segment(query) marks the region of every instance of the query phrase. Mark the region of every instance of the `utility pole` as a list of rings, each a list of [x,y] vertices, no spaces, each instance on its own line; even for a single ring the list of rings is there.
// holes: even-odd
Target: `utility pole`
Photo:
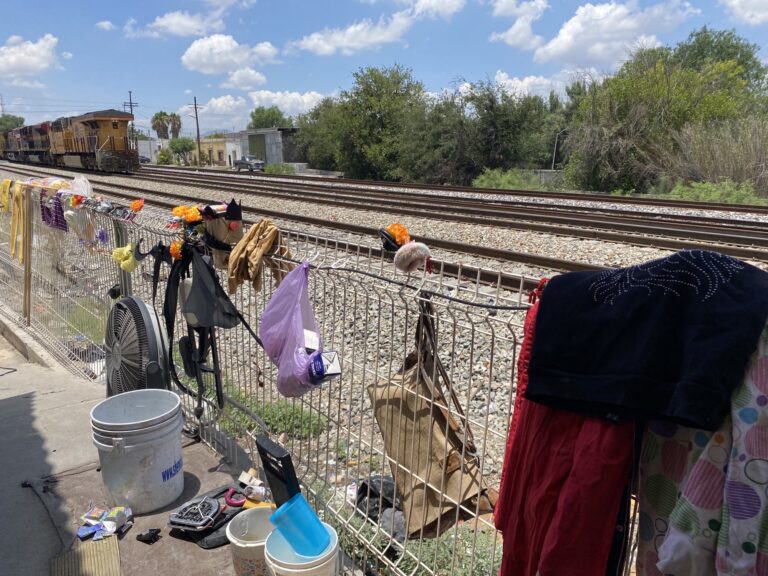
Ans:
[[[196,95],[194,98],[194,105],[196,125],[197,140],[198,156],[198,166],[202,166],[202,160],[200,138],[199,126],[198,111],[198,107],[196,99]]]
[[[5,114],[5,107],[3,97],[1,93],[0,94],[0,116],[4,116]]]
[[[129,90],[129,101],[123,103],[124,111],[126,107],[129,107],[131,115],[133,115],[133,111],[134,107],[138,107],[140,105],[132,100],[132,91]],[[134,123],[132,120],[131,124],[130,137],[132,140],[136,140],[136,136]],[[136,144],[134,147],[137,148]]]

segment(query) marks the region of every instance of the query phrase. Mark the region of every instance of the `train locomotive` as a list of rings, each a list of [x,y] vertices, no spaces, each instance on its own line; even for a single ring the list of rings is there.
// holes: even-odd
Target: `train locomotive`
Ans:
[[[64,117],[30,126],[24,126],[0,134],[0,157],[17,162],[41,164],[59,167],[70,167],[109,172],[132,172],[140,167],[138,153],[128,137],[128,124],[135,118],[132,114],[111,109],[102,111],[92,112],[73,117]]]

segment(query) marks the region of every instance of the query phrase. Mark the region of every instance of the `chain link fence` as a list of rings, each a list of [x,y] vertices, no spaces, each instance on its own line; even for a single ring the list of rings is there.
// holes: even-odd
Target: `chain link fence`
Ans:
[[[212,382],[207,382],[205,411],[198,424],[192,414],[196,399],[183,394],[186,417],[200,427],[202,437],[238,469],[260,468],[254,438],[266,434],[291,452],[296,470],[311,502],[322,518],[337,529],[350,574],[473,576],[497,575],[501,559],[501,538],[477,501],[455,502],[442,483],[429,485],[446,514],[435,538],[422,533],[408,535],[394,513],[382,514],[389,503],[382,493],[368,498],[362,487],[380,485],[383,477],[396,483],[400,473],[419,475],[386,451],[384,436],[393,433],[378,426],[370,392],[378,385],[394,382],[409,353],[414,351],[420,299],[429,291],[434,309],[438,355],[467,418],[437,396],[415,393],[422,401],[447,411],[455,421],[471,427],[476,447],[478,470],[487,488],[498,488],[513,401],[516,364],[526,306],[521,294],[502,289],[501,277],[496,285],[440,270],[406,276],[396,270],[390,261],[363,248],[327,237],[283,231],[281,242],[290,249],[291,258],[272,256],[272,262],[287,268],[305,260],[311,263],[310,299],[326,349],[338,351],[342,362],[342,376],[299,398],[283,398],[276,389],[276,369],[243,326],[217,332],[226,403],[223,409],[216,408]],[[103,337],[112,300],[108,293],[115,286],[152,304],[153,258],[145,258],[128,277],[111,257],[113,248],[140,241],[143,252],[161,241],[167,245],[177,236],[168,213],[148,206],[127,220],[84,208],[79,234],[48,228],[40,218],[40,188],[27,187],[31,202],[30,303],[29,318],[24,315],[24,264],[9,254],[11,213],[0,213],[0,288],[4,294],[0,312],[24,326],[72,370],[90,379],[105,380]],[[277,284],[266,265],[259,291],[246,282],[230,297],[254,329]],[[160,313],[169,268],[163,264],[155,309]],[[186,333],[178,314],[176,335]]]

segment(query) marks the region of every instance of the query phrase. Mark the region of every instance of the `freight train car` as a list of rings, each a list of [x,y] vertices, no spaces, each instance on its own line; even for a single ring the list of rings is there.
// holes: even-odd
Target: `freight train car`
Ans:
[[[128,134],[128,123],[134,119],[133,114],[112,110],[85,113],[81,116],[61,118],[31,126],[20,127],[0,135],[0,154],[8,160],[29,163],[35,163],[62,167],[66,166],[111,172],[129,172],[139,169],[138,151],[131,144]]]

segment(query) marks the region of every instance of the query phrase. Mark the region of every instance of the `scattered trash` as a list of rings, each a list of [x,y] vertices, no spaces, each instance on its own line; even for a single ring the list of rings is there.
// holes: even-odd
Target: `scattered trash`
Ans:
[[[92,536],[94,541],[100,540],[116,534],[123,534],[129,530],[133,524],[133,514],[131,508],[122,506],[109,508],[95,506],[91,506],[89,510],[80,517],[82,525],[77,531],[77,535],[82,541]]]
[[[157,528],[151,528],[143,533],[137,535],[135,540],[151,545],[158,541],[161,537],[161,529]]]

